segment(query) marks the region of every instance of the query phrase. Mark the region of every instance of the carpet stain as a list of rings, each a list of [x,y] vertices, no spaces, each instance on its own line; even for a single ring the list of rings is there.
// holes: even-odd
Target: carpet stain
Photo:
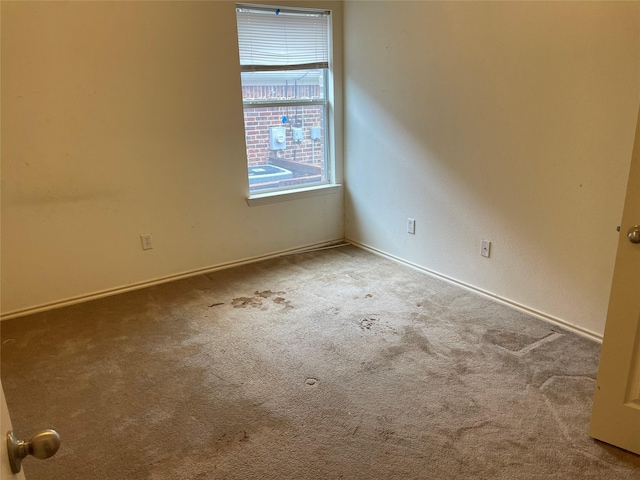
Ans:
[[[221,443],[227,445],[231,445],[235,443],[243,442],[247,442],[250,438],[246,430],[242,430],[229,435],[224,434],[217,440],[219,444]]]
[[[333,315],[337,315],[341,312],[341,308],[339,307],[330,307],[323,312],[327,312],[325,313]]]
[[[232,304],[234,308],[244,308],[251,307],[258,308],[262,306],[263,302],[259,298],[253,297],[240,297],[233,299]]]
[[[273,301],[275,304],[282,305],[286,308],[284,309],[290,309],[294,308],[291,304],[291,302],[286,300],[284,297],[276,297]]]
[[[366,330],[371,330],[371,328],[375,326],[378,321],[378,319],[371,317],[366,317],[361,320],[360,321],[359,323],[361,330],[365,331]]]
[[[272,303],[285,307],[285,309],[290,309],[294,308],[291,304],[284,296],[287,292],[281,291],[274,292],[270,290],[266,290],[264,291],[255,291],[253,297],[240,297],[232,299],[232,304],[234,308],[245,308],[249,307],[256,308],[260,308],[264,306],[264,300],[271,299]],[[217,305],[215,304],[210,306]]]
[[[356,324],[362,332],[374,335],[397,335],[396,328],[389,324],[389,320],[384,318],[380,318],[380,314],[372,313],[354,320]]]
[[[268,298],[274,295],[283,295],[287,293],[283,291],[273,292],[270,290],[259,292],[261,291],[256,291],[253,293],[257,296],[264,298]]]

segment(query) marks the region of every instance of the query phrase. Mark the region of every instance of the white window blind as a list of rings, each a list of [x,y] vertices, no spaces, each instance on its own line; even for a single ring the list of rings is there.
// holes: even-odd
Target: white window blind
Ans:
[[[329,56],[329,30],[330,12],[318,10],[291,10],[272,7],[238,6],[236,11],[241,71],[298,70],[303,69],[328,68]]]

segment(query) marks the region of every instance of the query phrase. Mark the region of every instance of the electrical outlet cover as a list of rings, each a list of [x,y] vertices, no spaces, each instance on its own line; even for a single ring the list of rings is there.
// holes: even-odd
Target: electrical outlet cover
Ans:
[[[482,242],[481,255],[488,258],[490,257],[491,243],[490,241],[484,240]]]
[[[143,234],[141,235],[142,249],[144,250],[148,250],[153,248],[152,242],[152,238],[151,234]]]

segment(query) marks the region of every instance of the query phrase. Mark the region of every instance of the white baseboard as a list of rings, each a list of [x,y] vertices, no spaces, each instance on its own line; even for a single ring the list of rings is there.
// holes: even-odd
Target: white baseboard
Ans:
[[[550,323],[554,324],[571,331],[582,336],[601,343],[603,336],[584,328],[577,326],[566,321],[541,312],[527,306],[466,283],[447,276],[390,254],[367,245],[347,238],[345,241],[350,243],[357,247],[393,261],[409,267],[436,278],[440,279],[452,284],[481,295]]]
[[[282,256],[325,248],[333,246],[339,243],[344,243],[342,239],[333,240],[284,250],[264,255],[252,257],[198,269],[183,272],[136,283],[130,285],[108,289],[83,295],[72,297],[58,301],[3,313],[0,316],[0,321],[7,320],[28,315],[97,299],[144,288],[190,277],[198,275],[258,262]]]

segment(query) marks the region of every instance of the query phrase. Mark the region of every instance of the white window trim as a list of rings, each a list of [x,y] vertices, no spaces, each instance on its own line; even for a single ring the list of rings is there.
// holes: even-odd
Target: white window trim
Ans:
[[[281,190],[265,193],[252,195],[247,198],[247,202],[249,206],[256,206],[313,197],[341,193],[343,188],[342,184],[329,183],[329,184],[316,185],[297,189]]]

